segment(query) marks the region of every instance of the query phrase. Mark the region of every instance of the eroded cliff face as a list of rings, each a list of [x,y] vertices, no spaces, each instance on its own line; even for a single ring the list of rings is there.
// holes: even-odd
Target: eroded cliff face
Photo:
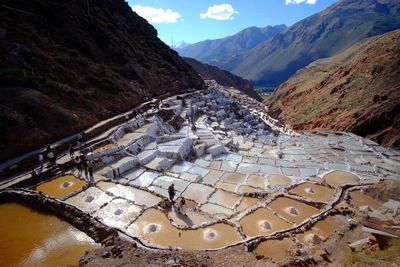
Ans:
[[[176,92],[190,88],[201,89],[204,84],[198,74],[173,51],[158,39],[156,30],[142,18],[132,11],[128,4],[121,0],[86,1],[82,0],[65,1],[57,0],[11,0],[3,1],[0,10],[0,125],[2,129],[0,133],[0,162],[12,156],[43,146],[47,143],[84,129],[97,122],[127,110],[151,97],[171,92]]]
[[[377,37],[372,37],[355,45],[334,57],[314,62],[305,68],[299,71],[292,77],[278,88],[266,102],[270,109],[293,128],[297,130],[317,130],[328,129],[348,131],[371,139],[386,146],[400,147],[400,29]]]

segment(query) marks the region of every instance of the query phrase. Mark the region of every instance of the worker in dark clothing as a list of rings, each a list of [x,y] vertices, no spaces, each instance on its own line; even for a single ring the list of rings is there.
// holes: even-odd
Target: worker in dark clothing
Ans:
[[[73,159],[74,157],[74,148],[72,144],[69,144],[69,150],[70,158]]]
[[[168,188],[168,192],[170,200],[174,205],[175,190],[173,182]]]
[[[38,180],[38,176],[35,170],[36,169],[32,169],[31,174],[31,178],[34,184],[37,184]]]

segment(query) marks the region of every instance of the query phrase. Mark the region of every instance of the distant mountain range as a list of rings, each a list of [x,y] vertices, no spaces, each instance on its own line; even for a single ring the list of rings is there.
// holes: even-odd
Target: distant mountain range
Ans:
[[[175,44],[172,44],[171,48],[175,50],[183,49],[184,48],[191,45],[190,43],[187,43],[183,41],[181,41]]]
[[[238,89],[249,96],[259,101],[263,100],[261,96],[255,91],[253,86],[251,82],[247,80],[237,76],[225,70],[222,70],[217,67],[195,60],[195,59],[183,57],[184,60],[195,69],[200,76],[205,80],[216,80],[220,84],[226,86],[234,87]]]
[[[341,0],[321,12],[306,18],[288,28],[281,26],[277,28],[270,28],[271,35],[263,37],[267,39],[256,45],[262,38],[261,29],[255,28],[249,28],[229,37],[217,40],[209,40],[191,45],[177,51],[184,56],[189,56],[204,62],[220,67],[252,81],[257,85],[266,86],[273,84],[278,85],[285,81],[297,71],[315,60],[332,56],[342,51],[365,38],[385,33],[400,28],[400,0]]]
[[[362,41],[333,57],[316,61],[299,71],[276,90],[266,102],[270,109],[274,113],[296,130],[316,130],[329,129],[352,132],[371,139],[381,144],[398,148],[400,148],[400,29],[379,36],[371,37]]]
[[[196,59],[206,63],[218,65],[218,62],[225,60],[225,58],[249,51],[258,45],[270,39],[277,34],[287,28],[285,25],[278,25],[274,26],[269,26],[261,28],[255,27],[246,28],[234,35],[219,39],[202,41],[194,44],[176,47],[173,48],[182,56]]]

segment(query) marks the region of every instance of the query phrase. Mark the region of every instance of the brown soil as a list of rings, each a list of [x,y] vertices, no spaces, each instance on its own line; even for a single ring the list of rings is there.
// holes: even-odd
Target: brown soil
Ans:
[[[298,72],[278,88],[265,103],[269,106],[271,110],[294,129],[310,131],[317,130],[334,130],[351,132],[370,139],[386,146],[399,147],[400,143],[399,113],[400,109],[400,70],[399,66],[400,40],[400,29],[383,35],[369,38],[353,46],[341,53],[333,57],[316,61]]]
[[[139,248],[123,242],[117,242],[109,246],[90,251],[81,259],[80,266],[97,266],[105,266],[107,267],[114,266],[185,266],[252,266],[256,267],[260,266],[273,266],[270,261],[263,259],[258,260],[255,254],[251,253],[245,251],[243,246],[240,246],[224,250],[213,252],[204,252],[198,251],[194,252],[178,251],[152,251]],[[121,257],[112,253],[114,247],[120,248],[122,250]],[[110,257],[104,259],[102,256],[106,251],[110,252]]]

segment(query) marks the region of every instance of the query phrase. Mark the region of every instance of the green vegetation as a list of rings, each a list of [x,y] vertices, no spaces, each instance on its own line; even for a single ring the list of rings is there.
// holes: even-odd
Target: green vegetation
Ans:
[[[30,72],[27,70],[20,68],[13,68],[1,67],[0,70],[0,85],[3,86],[20,86],[35,87],[37,86]]]
[[[364,267],[377,266],[375,267],[398,266],[400,263],[400,239],[392,239],[389,243],[384,249],[373,252],[368,253],[364,252],[354,252],[350,253],[344,261],[342,265],[346,267],[349,266],[360,266]]]

